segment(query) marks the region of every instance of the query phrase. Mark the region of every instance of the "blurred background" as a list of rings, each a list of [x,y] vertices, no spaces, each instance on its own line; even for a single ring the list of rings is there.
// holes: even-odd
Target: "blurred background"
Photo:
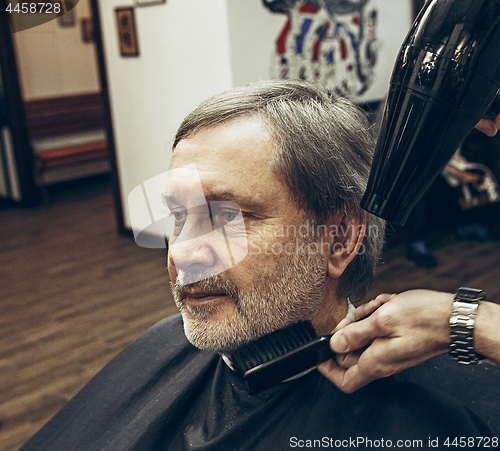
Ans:
[[[408,0],[317,1],[281,0],[66,0],[61,17],[13,33],[7,11],[0,10],[0,248],[0,451],[16,450],[30,437],[117,353],[159,319],[177,312],[171,298],[164,249],[144,249],[134,242],[127,200],[131,190],[168,169],[170,143],[181,119],[203,99],[225,89],[266,78],[304,78],[348,97],[365,109],[377,131],[397,51],[424,1]],[[460,285],[483,288],[491,300],[500,300],[500,241],[499,203],[476,195],[477,203],[464,204],[464,184],[451,184],[449,177],[439,177],[403,227],[389,226],[386,245],[374,283],[365,300],[369,300],[381,292],[397,292],[413,288],[427,288],[454,292]],[[482,164],[493,181],[500,176],[500,140],[474,131],[460,150],[459,160]]]

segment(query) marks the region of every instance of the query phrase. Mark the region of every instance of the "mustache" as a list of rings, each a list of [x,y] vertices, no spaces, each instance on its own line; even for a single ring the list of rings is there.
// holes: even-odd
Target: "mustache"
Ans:
[[[240,304],[240,292],[237,286],[233,282],[218,275],[208,277],[200,281],[187,284],[183,283],[183,279],[182,274],[179,274],[176,279],[172,284],[172,289],[179,301],[184,302],[188,292],[193,290],[208,291],[213,291],[230,297],[237,306]]]

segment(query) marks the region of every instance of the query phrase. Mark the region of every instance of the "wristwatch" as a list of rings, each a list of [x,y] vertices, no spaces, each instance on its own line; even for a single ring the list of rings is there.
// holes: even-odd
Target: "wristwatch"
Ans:
[[[464,287],[458,289],[454,298],[452,314],[450,320],[450,332],[451,336],[450,353],[450,357],[463,364],[474,364],[486,359],[481,355],[476,353],[474,349],[474,343],[473,338],[475,322],[479,301],[485,299],[485,294],[483,290]]]

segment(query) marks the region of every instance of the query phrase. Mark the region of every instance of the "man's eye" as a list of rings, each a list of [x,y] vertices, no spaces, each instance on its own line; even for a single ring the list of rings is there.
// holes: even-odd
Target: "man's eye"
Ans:
[[[181,221],[185,219],[186,217],[186,213],[183,211],[174,211],[171,213],[174,217],[176,221]]]
[[[230,211],[226,211],[224,212],[223,213],[223,218],[228,222],[232,221],[237,217],[238,213],[239,212]]]

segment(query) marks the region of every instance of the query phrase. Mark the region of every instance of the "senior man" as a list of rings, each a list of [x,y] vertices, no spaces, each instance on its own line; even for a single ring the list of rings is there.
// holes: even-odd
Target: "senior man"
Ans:
[[[377,381],[348,396],[313,369],[256,394],[251,393],[240,376],[231,369],[231,352],[248,342],[300,320],[310,320],[319,334],[327,333],[349,313],[351,303],[361,299],[369,286],[383,241],[383,222],[358,208],[369,172],[373,143],[370,126],[362,112],[343,98],[330,96],[303,82],[262,82],[223,93],[204,102],[184,120],[175,138],[168,182],[163,196],[175,220],[169,244],[168,265],[174,297],[181,314],[163,320],[135,341],[105,367],[69,404],[22,449],[27,450],[278,450],[296,447],[437,447],[457,437],[486,437],[490,444],[499,442],[482,414],[480,401],[472,412],[471,404],[461,392],[436,391],[418,383],[418,373],[404,374]],[[452,377],[453,368],[446,367],[445,377]]]

